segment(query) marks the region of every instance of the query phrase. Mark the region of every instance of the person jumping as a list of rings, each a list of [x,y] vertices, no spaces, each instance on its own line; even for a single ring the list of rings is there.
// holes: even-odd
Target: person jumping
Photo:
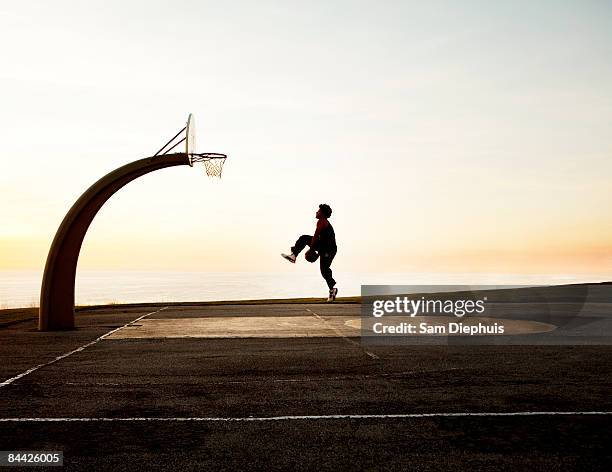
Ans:
[[[329,290],[328,302],[333,302],[336,298],[338,291],[335,287],[336,283],[332,276],[331,264],[336,254],[337,249],[334,229],[328,220],[331,216],[332,210],[330,206],[326,204],[320,204],[316,213],[317,223],[314,235],[303,235],[299,237],[292,248],[290,254],[281,254],[281,256],[292,263],[295,263],[300,252],[308,245],[309,249],[305,254],[305,258],[310,262],[315,262],[320,256],[320,271],[328,286]]]

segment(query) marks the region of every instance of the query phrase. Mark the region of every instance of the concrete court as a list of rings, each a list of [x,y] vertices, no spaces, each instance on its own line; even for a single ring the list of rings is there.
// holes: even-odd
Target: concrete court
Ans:
[[[188,338],[290,338],[341,337],[354,338],[360,336],[362,320],[355,315],[351,316],[329,314],[322,316],[308,308],[304,315],[288,316],[238,316],[183,318],[155,318],[143,319],[111,334],[105,339]],[[505,320],[504,324],[506,329],[505,335],[539,333],[552,331],[556,328],[553,324],[522,320]],[[422,316],[413,319],[409,317],[394,317],[399,321],[413,321],[426,322],[432,326],[448,327],[449,322],[456,322],[457,318],[446,316]],[[488,317],[471,317],[463,320],[464,325],[473,325],[480,323],[491,325],[500,320]],[[370,325],[367,330],[372,331]]]
[[[270,470],[397,469],[433,470],[484,469],[608,470],[612,464],[611,416],[458,417],[392,418],[384,415],[412,413],[553,411],[612,411],[612,346],[361,346],[357,339],[346,335],[356,330],[345,323],[359,317],[359,304],[215,305],[179,307],[112,307],[82,311],[77,318],[79,330],[61,333],[38,333],[33,322],[24,322],[0,330],[1,380],[8,379],[89,343],[112,330],[119,329],[104,339],[0,388],[0,418],[225,418],[273,417],[293,415],[294,419],[274,421],[228,422],[149,421],[54,423],[30,421],[0,422],[1,450],[63,449],[67,470],[232,469]],[[134,336],[141,328],[168,323],[193,327],[205,319],[215,323],[221,319],[274,318],[269,327],[316,329],[313,336],[224,338]],[[312,419],[312,415],[383,415],[373,419]],[[158,311],[126,327],[121,327],[153,311]]]

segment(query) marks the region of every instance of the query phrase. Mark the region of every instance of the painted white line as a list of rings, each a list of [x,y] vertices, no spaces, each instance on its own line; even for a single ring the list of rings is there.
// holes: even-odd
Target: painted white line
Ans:
[[[305,309],[312,314],[320,320],[336,333],[340,337],[341,337],[346,341],[351,344],[358,346],[366,355],[373,359],[379,359],[379,356],[363,348],[361,344],[346,336],[339,330],[335,327],[329,323],[321,316],[315,312],[307,308]]]
[[[99,342],[108,336],[119,330],[127,327],[150,315],[157,313],[167,308],[167,306],[141,316],[134,320],[118,328],[112,330],[92,341],[71,351],[54,358],[50,361],[35,366],[18,375],[8,379],[0,383],[0,388],[9,385],[18,380],[42,368],[55,363],[75,353],[80,352],[93,345]]]
[[[262,417],[141,417],[114,418],[108,417],[93,417],[75,418],[67,417],[45,418],[0,418],[0,422],[8,423],[19,422],[264,422],[287,421],[330,420],[397,419],[426,418],[482,417],[518,417],[541,416],[612,416],[612,411],[520,411],[518,412],[466,412],[391,414],[357,414],[335,415],[293,415]]]

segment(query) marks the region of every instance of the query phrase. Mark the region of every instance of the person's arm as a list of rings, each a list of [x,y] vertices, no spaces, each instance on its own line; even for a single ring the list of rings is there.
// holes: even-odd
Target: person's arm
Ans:
[[[318,220],[317,223],[316,229],[311,241],[310,248],[314,248],[316,242],[319,239],[321,231],[325,228],[327,221],[322,220]]]

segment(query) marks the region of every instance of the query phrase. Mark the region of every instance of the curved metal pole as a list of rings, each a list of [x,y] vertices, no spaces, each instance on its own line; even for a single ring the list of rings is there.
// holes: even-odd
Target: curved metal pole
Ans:
[[[74,305],[75,295],[75,279],[78,259],[82,243],[89,226],[99,210],[110,197],[128,183],[145,174],[164,168],[181,165],[189,165],[188,154],[180,153],[142,159],[133,162],[119,168],[103,177],[90,187],[74,204],[64,218],[53,240],[47,259],[42,282],[39,317],[39,331],[69,330],[75,327]]]

